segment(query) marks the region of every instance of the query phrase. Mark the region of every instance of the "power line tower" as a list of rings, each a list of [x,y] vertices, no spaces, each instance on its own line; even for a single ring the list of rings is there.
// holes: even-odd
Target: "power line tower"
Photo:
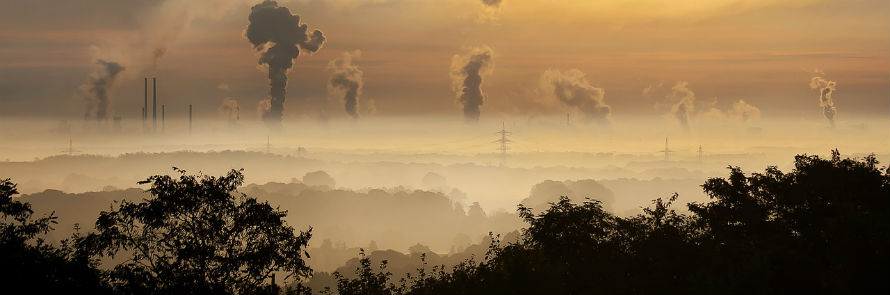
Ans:
[[[675,151],[669,149],[668,143],[668,139],[666,136],[665,141],[665,145],[664,150],[658,151],[664,153],[664,160],[667,161],[669,160],[669,154]]]
[[[69,142],[68,149],[66,150],[61,151],[61,152],[66,153],[70,156],[74,156],[72,155],[76,152],[81,152],[78,150],[74,150],[73,147],[73,142],[71,138],[69,136]]]
[[[496,133],[500,135],[500,138],[494,141],[495,143],[499,143],[500,145],[498,149],[501,154],[501,161],[500,166],[506,166],[507,151],[509,150],[508,144],[513,141],[507,138],[507,137],[513,133],[506,131],[504,123],[502,121],[502,129]]]

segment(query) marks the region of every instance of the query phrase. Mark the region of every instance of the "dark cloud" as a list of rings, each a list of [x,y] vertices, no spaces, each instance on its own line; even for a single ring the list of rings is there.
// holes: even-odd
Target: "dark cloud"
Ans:
[[[464,55],[455,55],[452,60],[451,70],[452,84],[453,88],[456,92],[458,101],[462,106],[465,119],[469,122],[477,122],[480,117],[480,107],[484,102],[485,96],[482,90],[483,76],[489,75],[493,69],[493,50],[486,46],[474,48]]]
[[[111,102],[108,92],[113,85],[119,73],[125,70],[123,66],[115,62],[100,59],[96,62],[99,67],[91,74],[86,83],[80,86],[81,91],[86,104],[85,118],[94,118],[98,121],[102,121],[106,120],[110,117],[111,109]]]
[[[604,98],[605,91],[601,88],[594,87],[585,79],[585,74],[577,70],[571,70],[564,72],[550,69],[544,72],[542,76],[542,87],[546,94],[554,97],[564,105],[575,108],[579,111],[584,114],[585,118],[601,123],[608,123],[611,112],[611,107],[605,103]]]
[[[344,106],[346,113],[356,119],[359,115],[358,109],[360,97],[362,93],[363,81],[363,72],[353,62],[354,59],[360,57],[361,53],[360,51],[346,52],[340,57],[333,60],[328,64],[328,68],[332,73],[329,82],[329,88],[338,89],[344,92]]]
[[[827,80],[819,76],[812,77],[809,85],[813,89],[817,89],[820,94],[820,104],[823,114],[829,121],[832,127],[835,125],[835,119],[837,111],[833,101],[832,95],[836,88],[837,84],[833,81]]]
[[[280,124],[282,118],[287,82],[287,72],[293,65],[294,60],[300,55],[301,49],[310,53],[317,52],[325,42],[325,37],[321,31],[315,30],[309,33],[307,24],[301,24],[299,16],[291,13],[288,8],[278,6],[276,1],[265,1],[252,7],[246,32],[246,36],[256,50],[260,52],[259,64],[267,65],[271,89],[270,94],[271,98],[268,110],[263,112],[262,117],[269,124],[275,125]]]

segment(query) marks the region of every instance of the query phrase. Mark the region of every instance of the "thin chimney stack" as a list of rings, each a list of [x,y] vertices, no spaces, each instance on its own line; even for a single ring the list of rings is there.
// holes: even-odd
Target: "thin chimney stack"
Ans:
[[[192,132],[192,104],[189,104],[189,113],[188,111],[189,117],[189,126],[188,124],[189,130],[189,134],[193,133]]]
[[[152,116],[153,120],[153,131],[156,130],[157,124],[157,116],[156,111],[157,111],[156,107],[157,103],[156,86],[156,77],[152,77],[153,90],[152,88],[153,96]]]
[[[147,109],[148,97],[148,79],[146,76],[144,79],[144,105],[142,110],[143,128],[147,119],[147,113],[148,107]]]

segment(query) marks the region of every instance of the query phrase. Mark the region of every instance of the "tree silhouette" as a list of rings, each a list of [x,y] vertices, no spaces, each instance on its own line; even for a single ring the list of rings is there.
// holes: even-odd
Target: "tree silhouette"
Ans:
[[[416,280],[405,289],[405,294],[631,293],[802,293],[886,293],[889,289],[885,279],[890,276],[890,221],[890,168],[880,168],[874,156],[857,159],[842,159],[836,150],[829,159],[804,155],[795,157],[795,170],[785,174],[775,167],[768,167],[765,172],[746,175],[737,167],[730,167],[729,177],[708,179],[702,186],[712,201],[687,204],[691,214],[679,214],[671,208],[677,194],[667,200],[657,199],[641,214],[631,217],[618,217],[603,210],[600,202],[591,199],[576,205],[563,196],[539,214],[520,204],[519,215],[528,225],[519,242],[502,246],[494,237],[487,256],[479,263],[468,260],[446,272],[440,267],[429,276],[422,267]],[[374,277],[376,285],[384,285],[380,277]]]
[[[888,276],[888,250],[890,246],[890,217],[888,213],[890,196],[890,169],[879,167],[874,155],[861,160],[841,158],[838,150],[833,150],[830,159],[804,155],[795,157],[795,169],[790,173],[784,173],[775,167],[768,167],[764,173],[754,173],[747,177],[738,167],[731,167],[728,179],[716,178],[709,180],[702,186],[714,201],[704,204],[690,204],[689,208],[696,216],[696,223],[703,231],[700,241],[707,253],[706,268],[714,268],[724,265],[733,265],[732,269],[719,273],[709,273],[709,281],[715,286],[729,287],[741,291],[795,292],[836,292],[840,293],[887,290],[887,285],[883,282]]]
[[[118,293],[222,294],[278,293],[277,286],[267,284],[276,272],[283,272],[298,279],[306,278],[311,271],[303,259],[308,256],[303,250],[311,236],[310,231],[295,233],[294,229],[284,222],[285,212],[236,191],[243,181],[242,171],[233,170],[224,176],[189,175],[183,170],[173,168],[181,175],[177,178],[165,175],[152,176],[141,183],[151,183],[149,191],[153,197],[138,203],[124,201],[112,210],[101,213],[96,223],[96,231],[78,240],[79,249],[93,257],[120,255],[127,258],[109,272],[110,282]]]
[[[337,288],[340,295],[351,295],[372,294],[379,295],[402,294],[402,289],[389,282],[389,280],[393,273],[386,271],[387,263],[386,259],[381,262],[379,267],[380,271],[376,272],[372,269],[370,259],[366,257],[364,249],[360,249],[360,264],[355,270],[355,278],[350,279],[338,272],[334,272],[333,275],[337,282]]]
[[[0,286],[7,288],[21,287],[38,294],[43,294],[69,292],[91,294],[104,294],[110,292],[101,283],[99,273],[88,260],[75,258],[68,247],[57,247],[45,242],[41,236],[52,230],[52,225],[56,223],[56,218],[53,214],[34,219],[30,204],[14,200],[13,196],[18,194],[15,184],[8,179],[0,179]]]

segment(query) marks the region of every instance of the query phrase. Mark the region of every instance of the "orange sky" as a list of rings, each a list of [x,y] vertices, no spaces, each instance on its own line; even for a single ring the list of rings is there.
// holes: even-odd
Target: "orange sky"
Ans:
[[[435,115],[461,117],[449,75],[452,57],[472,47],[489,46],[494,52],[494,67],[481,86],[487,98],[481,108],[483,118],[504,115],[526,117],[579,111],[542,92],[541,77],[546,70],[580,70],[591,87],[601,88],[612,116],[665,116],[665,93],[643,95],[645,87],[661,84],[666,90],[684,80],[697,99],[694,116],[702,116],[712,108],[728,114],[739,99],[758,109],[762,118],[820,118],[819,95],[807,85],[816,68],[838,84],[834,97],[840,118],[890,116],[888,69],[890,65],[890,5],[885,1],[651,1],[588,1],[506,0],[498,8],[485,8],[479,0],[442,1],[330,0],[280,1],[312,28],[322,29],[329,41],[317,54],[300,56],[290,74],[284,117],[345,117],[339,94],[327,88],[327,63],[347,51],[361,50],[357,63],[364,73],[364,87],[360,105],[374,100],[375,116]],[[169,40],[167,54],[158,62],[159,96],[173,111],[194,103],[199,117],[215,118],[220,101],[229,96],[239,101],[244,119],[258,119],[254,111],[258,101],[268,97],[268,83],[264,69],[258,68],[254,52],[243,35],[250,6],[257,1],[230,4],[217,0],[118,1],[114,0],[49,1],[46,0],[0,2],[0,116],[82,119],[84,106],[76,91],[94,69],[94,58],[118,60],[127,68],[111,90],[113,112],[127,119],[139,118],[143,77],[150,67],[146,54],[161,40]],[[172,33],[179,16],[187,18],[181,33]]]

